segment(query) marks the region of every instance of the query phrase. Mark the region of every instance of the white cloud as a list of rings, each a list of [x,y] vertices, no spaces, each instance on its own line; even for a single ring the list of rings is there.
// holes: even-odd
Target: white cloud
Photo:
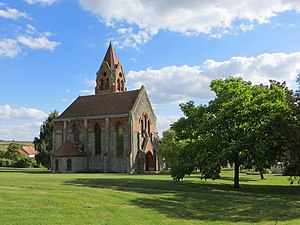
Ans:
[[[158,115],[157,118],[157,131],[158,131],[160,136],[162,136],[162,132],[165,131],[170,128],[170,125],[179,119],[182,116],[176,115]]]
[[[25,0],[28,4],[32,5],[33,4],[49,5],[51,5],[57,1],[58,0]]]
[[[52,51],[55,50],[56,47],[61,44],[60,42],[52,41],[49,40],[46,36],[38,37],[35,38],[35,37],[20,35],[17,39],[20,43],[32,49],[44,49]]]
[[[36,28],[30,24],[27,24],[26,27],[26,33],[31,34],[31,35],[36,33]]]
[[[141,84],[145,85],[150,97],[154,104],[176,104],[191,100],[208,100],[212,98],[213,94],[210,90],[209,86],[211,81],[214,79],[224,78],[230,76],[240,76],[257,84],[260,83],[268,84],[269,79],[274,79],[282,82],[285,81],[293,87],[298,73],[300,73],[300,52],[285,54],[287,53],[262,54],[255,57],[233,57],[227,61],[219,62],[212,60],[207,60],[200,66],[195,66],[191,67],[186,65],[182,66],[172,66],[164,67],[158,70],[148,69],[144,71],[130,71],[127,76],[128,83],[132,84],[134,88],[140,88]]]
[[[96,81],[95,80],[91,80],[85,79],[85,81],[84,81],[86,85],[88,85],[90,87],[95,87],[96,85]]]
[[[0,9],[0,17],[8,19],[13,19],[15,20],[19,18],[30,18],[25,12],[21,12],[14,8],[10,8],[8,7],[4,9]],[[0,4],[0,6],[1,6],[5,5],[3,4],[4,3]]]
[[[203,76],[201,74],[202,72],[199,66],[191,67],[185,65],[180,67],[174,66],[163,67],[159,70],[148,69],[144,71],[130,71],[127,76],[128,83],[130,83],[136,88],[140,88],[141,84],[145,85],[153,103],[157,104],[164,103],[175,103],[177,104],[187,100],[187,99],[194,98],[200,96],[203,98],[211,98],[211,93],[207,89],[208,84],[209,86],[210,81],[209,77]]]
[[[80,93],[92,95],[95,93],[95,90],[85,89],[84,90],[80,90]]]
[[[113,43],[117,45],[115,46],[124,47],[128,47],[139,48],[136,46],[147,43],[151,38],[152,36],[156,34],[157,33],[152,33],[151,31],[146,29],[137,31],[138,32],[134,32],[133,27],[129,27],[127,28],[121,28],[117,29],[117,32],[120,36],[114,39],[116,39]],[[122,44],[120,45],[119,43],[121,40]]]
[[[197,1],[166,0],[162,1],[152,0],[112,0],[108,1],[88,0],[79,0],[81,7],[95,15],[108,26],[113,27],[123,40],[123,46],[129,46],[136,47],[136,44],[142,44],[147,42],[150,38],[161,30],[168,30],[174,32],[178,32],[185,35],[195,35],[204,34],[213,37],[220,38],[225,34],[240,30],[245,31],[254,29],[255,25],[269,23],[272,18],[283,12],[290,10],[294,10],[300,13],[300,2],[296,0],[282,1],[284,0],[272,0],[272,4],[267,0],[259,0],[245,1],[235,0]],[[133,27],[137,27],[135,32]]]
[[[94,80],[87,79],[87,76],[82,74],[78,76],[80,77],[78,78],[83,79],[83,81],[84,85],[85,85],[90,88],[93,88],[91,89],[84,89],[80,90],[80,93],[91,95],[93,95],[95,92],[96,81]]]
[[[39,134],[39,128],[42,123],[43,122],[31,122],[33,123],[13,124],[1,125],[0,128],[0,139],[3,140],[7,140],[26,141],[33,141],[33,137],[37,137]]]
[[[0,120],[4,120],[21,119],[34,119],[38,120],[40,119],[44,119],[47,115],[46,113],[40,110],[36,109],[23,107],[17,108],[13,108],[9,105],[0,105]]]
[[[21,53],[21,47],[25,47],[24,46],[28,47],[32,49],[44,49],[52,51],[54,51],[57,46],[61,44],[60,42],[52,41],[50,41],[47,37],[52,33],[48,32],[42,33],[43,36],[39,37],[26,36],[22,35],[18,36],[16,40],[12,39],[0,39],[0,58],[9,57],[9,58],[13,58],[17,56],[17,55]],[[31,25],[27,23],[26,33],[33,35],[37,33],[36,29]],[[22,44],[23,46],[19,45]]]
[[[69,104],[73,102],[73,100],[74,102],[76,98],[63,98],[60,100],[64,103],[68,103]]]
[[[12,39],[2,39],[4,40],[0,40],[0,58],[2,57],[6,57],[13,58],[18,55],[21,51],[21,49],[16,41]]]

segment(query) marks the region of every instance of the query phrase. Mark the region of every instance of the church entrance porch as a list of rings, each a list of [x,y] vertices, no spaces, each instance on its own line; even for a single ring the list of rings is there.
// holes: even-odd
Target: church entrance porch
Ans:
[[[155,171],[155,161],[153,156],[151,152],[149,151],[148,151],[145,157],[145,171]]]

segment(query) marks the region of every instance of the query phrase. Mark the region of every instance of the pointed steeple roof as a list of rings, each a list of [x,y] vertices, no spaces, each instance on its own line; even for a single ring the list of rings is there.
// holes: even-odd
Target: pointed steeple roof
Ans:
[[[119,92],[123,92],[127,90],[126,85],[125,73],[124,73],[122,65],[120,62],[114,49],[111,42],[110,42],[106,53],[99,69],[96,74],[96,82],[95,93],[96,95],[104,93]]]
[[[108,49],[103,60],[104,61],[106,61],[110,67],[111,68],[115,68],[119,63],[119,61],[115,51],[113,47],[111,41],[108,48]]]

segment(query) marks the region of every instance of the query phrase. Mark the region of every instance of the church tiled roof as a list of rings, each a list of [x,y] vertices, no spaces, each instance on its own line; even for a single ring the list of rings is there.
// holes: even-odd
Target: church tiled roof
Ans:
[[[122,114],[129,113],[132,109],[136,101],[141,89],[137,90],[124,92],[110,93],[78,97],[59,117],[58,119],[78,118],[82,117],[97,116],[101,115]]]
[[[71,156],[85,156],[85,153],[81,151],[77,148],[75,144],[74,144],[69,140],[68,140],[62,144],[62,145],[51,155],[56,157]]]

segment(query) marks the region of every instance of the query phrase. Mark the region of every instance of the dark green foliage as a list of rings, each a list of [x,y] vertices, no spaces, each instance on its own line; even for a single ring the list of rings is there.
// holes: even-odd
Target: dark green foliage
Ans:
[[[20,146],[21,145],[14,143],[10,143],[7,149],[7,150],[4,155],[4,158],[12,160],[17,160],[17,158],[22,154],[19,152]]]
[[[15,161],[14,162],[11,166],[13,167],[22,168],[29,168],[33,166],[33,162],[34,163],[32,159],[23,155],[19,155],[17,160]]]
[[[30,168],[33,164],[33,160],[21,154],[19,150],[20,150],[20,145],[15,143],[11,143],[8,147],[6,152],[1,152],[0,157],[0,166],[7,167]]]
[[[179,180],[183,179],[184,175],[187,174],[191,174],[195,167],[193,149],[190,149],[188,145],[186,140],[179,140],[177,136],[175,131],[171,129],[168,130],[164,132],[163,133],[163,137],[159,146],[159,151],[160,155],[164,158],[166,163],[168,167],[171,167],[171,174],[174,179],[175,180]]]
[[[293,123],[289,131],[287,132],[290,136],[290,140],[288,149],[288,153],[286,157],[284,172],[285,176],[286,175],[292,176],[290,178],[291,183],[300,183],[300,121],[300,75],[299,73],[297,77],[298,89],[294,96],[296,100],[296,104],[294,104],[294,107],[298,118],[297,123]]]
[[[12,164],[13,163],[12,160],[8,159],[3,157],[4,158],[0,158],[0,167],[10,167]]]
[[[43,123],[40,128],[40,132],[39,137],[35,137],[33,142],[36,150],[38,151],[38,153],[35,158],[38,164],[42,164],[44,166],[48,168],[50,168],[50,155],[53,149],[53,137],[54,123],[54,119],[58,118],[59,114],[55,109],[54,111],[50,113],[48,117]]]
[[[0,151],[0,159],[3,158],[4,158],[5,154],[5,152],[4,151]]]
[[[291,138],[291,128],[294,123],[297,128],[297,118],[295,114],[293,93],[283,84],[271,80],[269,86],[259,85],[254,85],[250,82],[243,81],[241,78],[230,77],[224,80],[216,80],[212,81],[210,87],[215,92],[216,96],[214,100],[210,101],[208,106],[196,106],[191,102],[180,105],[185,116],[173,124],[171,128],[175,131],[177,139],[186,142],[185,150],[181,150],[182,158],[177,158],[178,167],[183,167],[171,174],[174,179],[183,178],[184,174],[190,174],[191,162],[194,168],[198,168],[205,179],[210,178],[214,179],[219,178],[220,171],[222,166],[232,162],[235,166],[234,187],[239,189],[239,172],[240,166],[244,166],[253,167],[262,172],[264,168],[269,168],[285,157]],[[192,158],[187,166],[185,161]]]

